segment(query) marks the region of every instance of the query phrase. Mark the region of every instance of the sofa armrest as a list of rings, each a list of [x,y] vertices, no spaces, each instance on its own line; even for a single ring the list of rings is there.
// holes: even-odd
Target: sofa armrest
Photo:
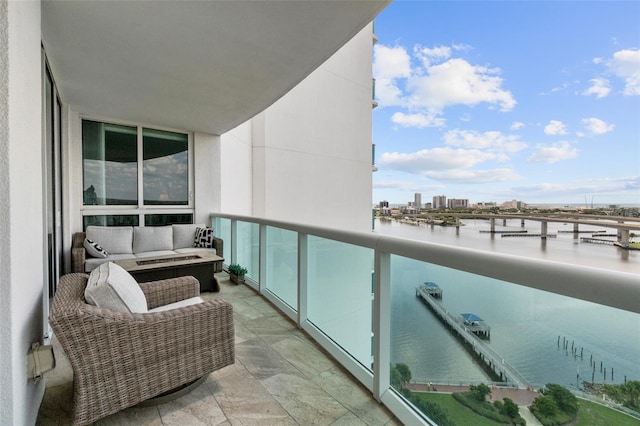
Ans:
[[[223,240],[219,238],[215,237],[213,239],[213,248],[217,249],[216,250],[216,255],[222,257],[224,257],[223,252]]]
[[[84,245],[85,233],[83,232],[73,233],[72,241],[71,258],[72,268],[72,272],[76,272],[81,273],[85,272],[84,267],[86,256],[86,251]]]
[[[174,278],[149,282],[139,284],[147,300],[148,309],[151,309],[190,298],[200,296],[200,284],[198,280],[192,276],[185,276]]]

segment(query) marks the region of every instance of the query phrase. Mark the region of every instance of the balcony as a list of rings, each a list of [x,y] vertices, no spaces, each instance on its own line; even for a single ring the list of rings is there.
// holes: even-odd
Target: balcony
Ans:
[[[293,321],[344,367],[404,424],[431,424],[430,420],[411,406],[390,383],[391,364],[402,363],[410,364],[414,383],[438,382],[444,386],[496,382],[499,387],[539,389],[552,381],[540,374],[541,364],[556,363],[560,371],[552,376],[577,393],[584,382],[617,383],[640,376],[635,360],[640,353],[637,343],[637,325],[640,321],[640,292],[637,275],[415,241],[366,233],[359,233],[232,215],[211,215],[216,234],[227,242],[226,262],[241,264],[249,269],[247,283]],[[481,314],[491,325],[490,344],[480,339],[467,338],[472,350],[465,350],[458,340],[416,296],[416,287],[426,281],[436,281],[446,286],[442,303],[447,313],[454,317],[482,306]],[[433,372],[416,360],[455,360]],[[554,359],[538,358],[537,347],[541,344]],[[583,337],[569,333],[578,329],[590,329],[596,334]],[[604,363],[605,374],[595,368],[595,358]],[[616,376],[609,376],[613,368]]]
[[[128,409],[107,419],[104,423],[141,424],[177,419],[186,424],[191,419],[267,424],[273,423],[324,424],[358,419],[365,424],[435,424],[417,410],[391,385],[391,364],[408,363],[413,371],[412,387],[432,381],[442,389],[495,380],[500,389],[539,388],[546,383],[536,381],[535,369],[550,363],[559,366],[558,380],[613,382],[638,379],[637,329],[640,298],[636,275],[458,248],[366,233],[351,232],[234,215],[216,214],[211,217],[217,235],[225,240],[226,263],[239,263],[248,268],[247,286],[233,286],[224,281],[222,292],[206,297],[223,297],[233,303],[236,323],[237,363],[211,375],[205,385],[178,400],[157,407]],[[485,357],[502,360],[493,364],[491,373],[480,367],[448,329],[434,323],[435,314],[416,296],[416,285],[432,280],[445,285],[442,303],[453,316],[475,306],[460,306],[461,300],[473,300],[486,309],[480,315],[491,324],[491,345],[469,338]],[[52,424],[64,415],[70,404],[71,387],[70,373],[60,366],[48,384],[38,423]],[[557,334],[570,324],[595,330],[602,346],[610,347],[613,354],[599,352],[588,338]],[[432,373],[415,367],[415,359],[455,362]],[[537,360],[527,345],[547,345],[556,358]],[[589,355],[594,352],[605,365],[604,377]],[[535,321],[535,333],[527,333],[526,320]],[[525,351],[513,351],[523,344]],[[521,321],[510,321],[511,314]]]

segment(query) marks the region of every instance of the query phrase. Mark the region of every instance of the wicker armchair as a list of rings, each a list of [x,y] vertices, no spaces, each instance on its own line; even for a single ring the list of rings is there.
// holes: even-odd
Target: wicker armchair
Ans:
[[[74,424],[89,424],[101,418],[186,384],[234,362],[234,332],[232,306],[224,300],[213,300],[177,309],[152,313],[121,313],[89,305],[85,302],[84,293],[88,278],[87,274],[73,273],[61,277],[50,313],[50,323],[72,367],[74,376]],[[183,277],[140,284],[150,309],[156,307],[199,295],[199,283],[194,277]]]

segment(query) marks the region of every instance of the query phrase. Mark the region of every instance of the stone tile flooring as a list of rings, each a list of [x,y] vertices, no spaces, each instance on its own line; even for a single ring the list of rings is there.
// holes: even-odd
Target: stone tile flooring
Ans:
[[[141,408],[130,408],[98,421],[96,425],[177,425],[181,426],[204,425],[397,425],[401,424],[388,410],[373,399],[370,392],[366,390],[291,321],[250,288],[243,285],[237,286],[229,282],[227,274],[221,273],[216,275],[221,285],[220,293],[203,293],[204,298],[223,298],[233,304],[234,310],[236,345],[236,363],[212,373],[202,385],[183,397],[161,405]],[[67,425],[71,423],[72,387],[72,371],[54,335],[53,343],[58,367],[45,376],[46,390],[37,421],[37,425]]]

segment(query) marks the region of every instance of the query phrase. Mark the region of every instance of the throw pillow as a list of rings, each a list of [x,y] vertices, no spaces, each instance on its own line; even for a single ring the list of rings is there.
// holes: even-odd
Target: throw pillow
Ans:
[[[83,245],[89,255],[93,257],[100,258],[108,258],[108,252],[95,242],[89,239],[85,238]]]
[[[204,248],[213,248],[213,241],[214,237],[212,228],[200,228],[200,227],[196,229],[194,242],[193,247]]]
[[[148,311],[146,298],[142,290],[136,280],[125,270],[120,266],[112,262],[107,262],[100,265],[91,272],[85,290],[85,299],[89,304],[119,312],[130,313],[144,313]]]

